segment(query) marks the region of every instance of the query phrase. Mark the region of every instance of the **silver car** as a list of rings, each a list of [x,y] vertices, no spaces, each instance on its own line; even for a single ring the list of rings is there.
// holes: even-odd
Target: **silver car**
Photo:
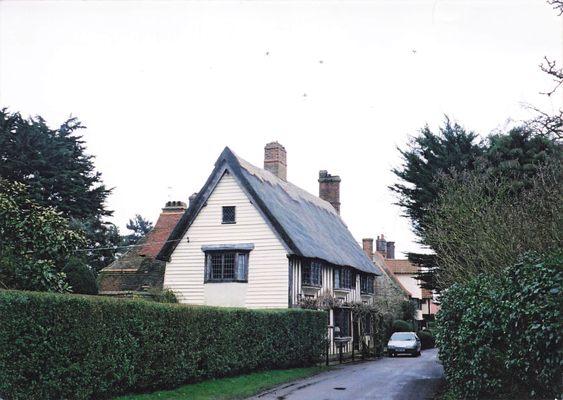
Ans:
[[[417,335],[413,332],[394,332],[389,341],[387,346],[388,356],[391,357],[395,356],[399,354],[409,354],[413,356],[420,356],[421,342]]]

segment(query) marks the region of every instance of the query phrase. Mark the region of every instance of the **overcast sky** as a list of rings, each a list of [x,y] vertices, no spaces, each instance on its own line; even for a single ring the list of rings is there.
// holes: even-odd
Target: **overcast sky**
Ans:
[[[389,170],[401,163],[398,150],[426,123],[435,128],[446,114],[483,136],[530,116],[521,103],[531,103],[549,112],[561,106],[561,98],[548,99],[538,93],[551,88],[550,81],[537,68],[544,55],[562,59],[562,20],[543,0],[465,1],[286,2],[42,1],[0,1],[0,105],[27,115],[41,115],[54,127],[73,114],[89,128],[83,132],[89,152],[96,156],[96,166],[108,186],[115,188],[107,204],[115,213],[113,220],[121,229],[136,212],[154,221],[167,200],[185,200],[202,186],[225,145],[250,162],[262,166],[264,144],[277,139],[288,151],[288,180],[317,195],[319,168],[341,176],[342,215],[357,240],[382,233],[397,242],[397,253],[418,249],[408,220],[403,217],[387,187],[396,180]]]

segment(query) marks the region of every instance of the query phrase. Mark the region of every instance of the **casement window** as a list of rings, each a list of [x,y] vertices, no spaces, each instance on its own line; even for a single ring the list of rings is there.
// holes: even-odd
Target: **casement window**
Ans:
[[[374,282],[375,278],[374,275],[368,274],[362,274],[360,277],[360,281],[361,293],[364,294],[374,294]]]
[[[205,253],[206,263],[205,278],[205,282],[247,282],[248,278],[248,260],[249,256],[248,251],[210,251]]]
[[[303,261],[302,266],[302,285],[307,286],[313,286],[320,287],[322,284],[322,264],[318,262],[314,261]]]
[[[339,333],[337,329],[335,332],[335,336],[347,337],[351,336],[350,323],[351,314],[349,309],[340,308],[336,308],[333,310],[334,316],[334,326],[339,328]]]
[[[353,271],[349,268],[343,267],[334,267],[334,289],[351,289],[355,284]]]
[[[236,207],[234,206],[223,206],[222,209],[222,223],[225,224],[232,224],[236,223]]]

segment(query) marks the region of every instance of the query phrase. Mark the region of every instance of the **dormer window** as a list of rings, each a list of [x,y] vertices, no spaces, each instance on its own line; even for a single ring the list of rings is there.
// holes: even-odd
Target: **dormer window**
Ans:
[[[225,224],[232,224],[236,223],[236,207],[234,206],[223,206],[222,209],[222,223]]]

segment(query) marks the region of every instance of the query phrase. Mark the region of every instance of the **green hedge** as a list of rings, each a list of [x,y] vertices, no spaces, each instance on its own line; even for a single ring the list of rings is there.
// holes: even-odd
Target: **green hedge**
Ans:
[[[140,300],[122,300],[72,295],[9,291],[0,291],[0,399],[100,399],[123,393],[167,388],[207,378],[231,375],[255,370],[307,366],[318,360],[325,346],[326,329],[326,313],[302,310],[281,310],[275,311],[196,307],[148,302]]]
[[[528,255],[519,263],[507,269],[501,277],[479,276],[464,285],[454,285],[445,292],[441,299],[441,309],[437,317],[436,336],[449,387],[456,398],[463,399],[493,398],[498,395],[529,393],[532,397],[557,399],[561,393],[561,378],[563,358],[562,345],[563,324],[561,319],[563,280],[563,258],[560,252],[546,257]]]
[[[425,331],[419,331],[417,334],[420,339],[421,343],[421,349],[429,349],[435,347],[435,339],[431,332],[427,330]]]
[[[392,326],[393,332],[410,332],[414,331],[412,323],[402,320],[395,320]]]

